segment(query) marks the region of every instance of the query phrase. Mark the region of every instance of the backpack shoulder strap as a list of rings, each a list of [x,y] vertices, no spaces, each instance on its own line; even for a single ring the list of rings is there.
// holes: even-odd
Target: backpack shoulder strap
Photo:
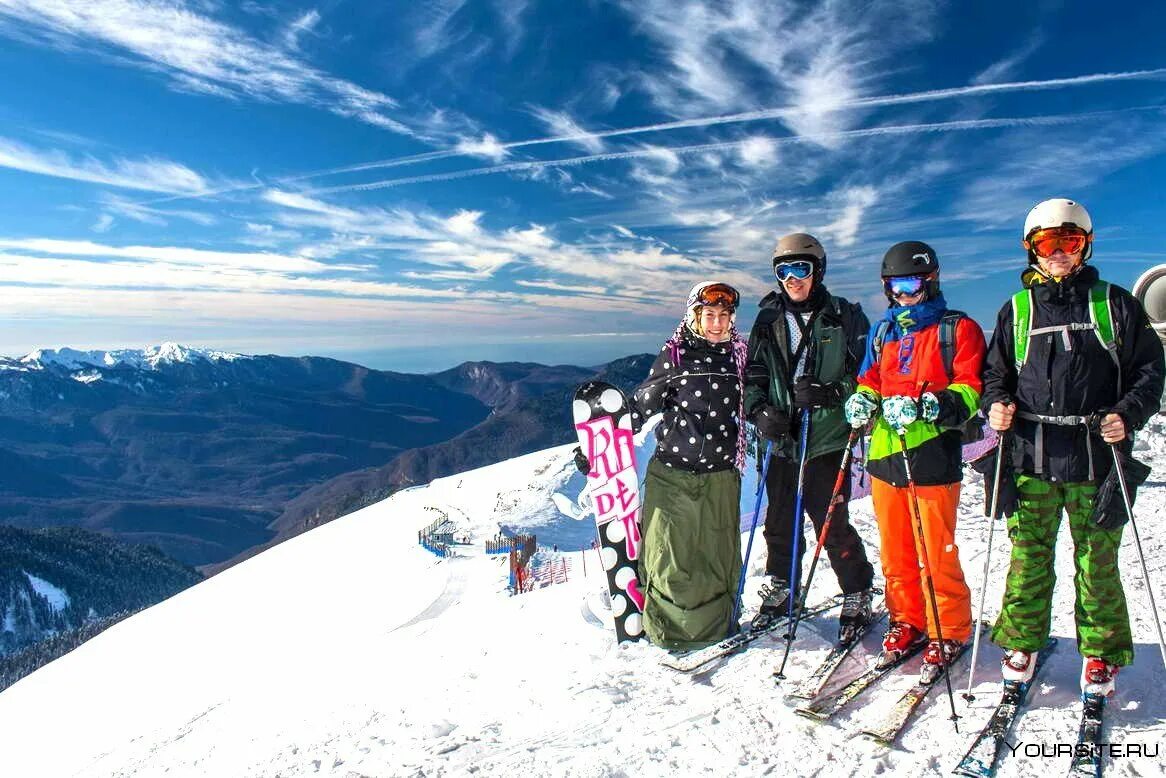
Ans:
[[[1031,290],[1025,289],[1014,294],[1011,301],[1013,318],[1014,360],[1017,373],[1027,360],[1029,332],[1031,327],[1032,309],[1032,303]]]
[[[881,353],[889,328],[889,322],[885,319],[881,319],[876,326],[871,344],[874,364],[877,364],[881,358]]]
[[[1090,318],[1098,338],[1116,364],[1120,365],[1117,349],[1118,349],[1110,299],[1110,285],[1103,281],[1099,281],[1092,286],[1090,293]]]
[[[954,310],[948,310],[942,316],[939,323],[939,343],[945,370],[949,383],[953,380],[954,374],[955,344],[955,332],[959,321],[967,316],[962,311]]]
[[[1090,317],[1095,333],[1117,368],[1118,382],[1118,395],[1122,395],[1121,376],[1121,365],[1112,311],[1110,295],[1110,285],[1106,282],[1098,280],[1092,287],[1090,291]]]

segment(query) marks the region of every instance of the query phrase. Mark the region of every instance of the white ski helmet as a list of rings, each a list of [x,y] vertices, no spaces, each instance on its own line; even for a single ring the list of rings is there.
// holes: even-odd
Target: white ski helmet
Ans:
[[[693,286],[688,296],[686,304],[685,324],[694,332],[700,331],[697,323],[699,312],[705,303],[705,294],[711,294],[718,303],[731,309],[732,321],[736,321],[736,310],[740,301],[739,292],[732,286],[723,282],[710,280],[700,282]]]
[[[1061,227],[1076,227],[1085,231],[1088,237],[1092,238],[1093,228],[1090,215],[1080,203],[1066,198],[1053,198],[1039,203],[1028,213],[1024,225],[1022,237],[1022,245],[1029,250],[1029,262],[1035,261],[1032,251],[1027,244],[1034,230]],[[1087,242],[1081,261],[1087,260],[1092,255],[1092,239]]]

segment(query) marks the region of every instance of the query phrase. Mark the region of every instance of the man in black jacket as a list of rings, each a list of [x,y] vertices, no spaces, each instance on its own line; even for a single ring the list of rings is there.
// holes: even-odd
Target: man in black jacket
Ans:
[[[1048,637],[1054,578],[1054,547],[1063,509],[1068,515],[1075,556],[1077,645],[1084,658],[1081,683],[1085,693],[1112,695],[1117,668],[1133,661],[1132,635],[1118,567],[1124,506],[1093,506],[1104,480],[1114,478],[1112,444],[1125,456],[1132,450],[1132,434],[1157,413],[1166,373],[1162,346],[1139,302],[1125,290],[1100,280],[1097,270],[1086,262],[1092,254],[1093,232],[1091,217],[1079,203],[1059,198],[1039,203],[1027,217],[1021,243],[1028,250],[1029,266],[1022,275],[1023,289],[1001,308],[986,359],[982,402],[994,430],[1013,433],[1006,461],[1014,472],[1019,504],[1007,522],[1013,550],[1001,611],[991,638],[1004,649],[1004,679],[1026,681],[1034,674],[1036,654]]]
[[[764,531],[768,550],[766,573],[769,579],[763,590],[759,622],[763,624],[788,612],[788,597],[797,595],[805,543],[799,538],[797,559],[793,553],[799,463],[798,441],[801,413],[812,414],[803,491],[803,507],[812,519],[816,537],[821,530],[850,430],[842,414],[841,399],[854,391],[856,374],[864,352],[869,323],[860,306],[830,294],[823,283],[827,254],[815,237],[799,232],[779,239],[771,260],[779,287],[763,299],[750,336],[745,398],[745,412],[760,434],[774,445],[766,483],[769,502]],[[843,489],[824,546],[845,597],[840,620],[840,641],[850,641],[871,618],[871,587],[874,573],[861,539],[850,523],[847,505],[850,493],[849,475],[843,480]]]

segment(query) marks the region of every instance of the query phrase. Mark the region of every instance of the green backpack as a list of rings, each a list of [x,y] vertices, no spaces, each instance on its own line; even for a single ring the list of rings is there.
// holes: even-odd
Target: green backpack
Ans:
[[[1060,333],[1067,349],[1071,343],[1069,333],[1075,330],[1092,330],[1119,370],[1118,394],[1121,394],[1119,346],[1115,331],[1109,293],[1110,284],[1099,280],[1090,289],[1089,321],[1031,329],[1033,305],[1031,289],[1022,290],[1013,295],[1012,300],[1015,369],[1019,372],[1027,360],[1029,339],[1035,335]]]

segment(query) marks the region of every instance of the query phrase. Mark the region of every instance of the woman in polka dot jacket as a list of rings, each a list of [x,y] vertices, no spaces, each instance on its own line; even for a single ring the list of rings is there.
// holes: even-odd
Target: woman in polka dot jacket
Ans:
[[[646,471],[642,516],[643,548],[640,576],[645,596],[644,627],[653,642],[668,648],[685,650],[704,646],[723,639],[730,629],[740,565],[739,500],[745,445],[741,401],[747,346],[733,324],[740,294],[726,283],[706,282],[692,288],[684,318],[655,361],[647,380],[635,391],[632,403],[636,426],[659,412],[664,416],[656,430],[657,447]]]

